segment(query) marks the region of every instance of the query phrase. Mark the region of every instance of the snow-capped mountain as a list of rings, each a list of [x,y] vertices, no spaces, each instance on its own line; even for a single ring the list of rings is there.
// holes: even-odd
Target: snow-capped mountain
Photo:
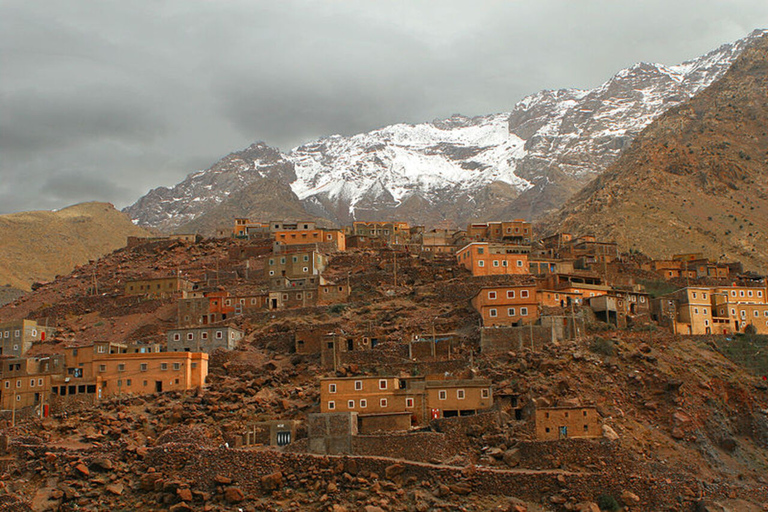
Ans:
[[[737,42],[725,45],[701,57],[676,66],[640,63],[623,70],[595,89],[543,91],[523,99],[509,112],[471,118],[456,115],[448,119],[413,125],[399,124],[352,136],[333,135],[302,145],[285,154],[261,143],[227,156],[208,170],[194,173],[176,187],[155,189],[125,210],[138,224],[172,231],[204,214],[258,180],[269,179],[288,184],[309,214],[339,222],[392,218],[428,224],[446,220],[461,224],[470,219],[504,217],[536,218],[555,208],[616,160],[638,132],[665,111],[684,102],[719,78],[746,47],[767,31],[758,30]]]

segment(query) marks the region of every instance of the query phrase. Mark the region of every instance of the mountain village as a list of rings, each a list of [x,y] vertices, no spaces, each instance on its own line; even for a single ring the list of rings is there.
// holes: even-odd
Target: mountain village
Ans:
[[[655,363],[660,346],[681,337],[744,336],[768,334],[768,290],[765,277],[745,270],[739,262],[710,261],[698,254],[679,254],[668,260],[653,260],[636,253],[622,253],[616,243],[566,232],[539,238],[526,220],[471,223],[464,229],[428,229],[403,222],[357,222],[342,228],[323,228],[313,221],[254,221],[237,217],[232,228],[209,240],[196,235],[130,237],[125,248],[35,289],[45,303],[34,305],[22,298],[3,308],[1,323],[0,420],[13,431],[25,425],[45,425],[104,408],[109,410],[168,396],[206,397],[227,376],[248,381],[229,392],[231,417],[221,427],[219,448],[369,458],[389,457],[422,463],[471,462],[480,468],[513,470],[544,450],[577,459],[583,450],[613,450],[620,436],[604,405],[574,382],[558,381],[556,390],[507,376],[497,365],[502,360],[556,367],[564,349],[572,358],[613,364],[621,338],[629,335],[637,344],[635,358]],[[670,437],[685,441],[696,422],[691,414],[675,409],[684,402],[670,397]],[[612,493],[629,508],[658,500],[640,487],[625,487]],[[29,448],[24,439],[3,434],[1,446],[7,463]],[[573,497],[554,492],[550,503],[588,511],[592,501],[574,491]],[[462,481],[437,487],[436,496],[468,496],[473,487]],[[198,499],[192,493],[173,493],[174,510],[189,510]],[[287,474],[279,470],[262,479],[261,488],[276,491]],[[224,486],[223,504],[243,501],[247,490]],[[387,480],[398,480],[405,467],[400,461],[385,466]],[[274,372],[285,375],[287,365],[295,368],[276,396]],[[665,393],[676,393],[685,382],[670,376]],[[212,425],[199,412],[182,423]],[[79,495],[56,492],[49,499],[61,503]],[[124,487],[106,483],[107,494],[120,497]],[[68,297],[55,300],[45,296],[69,288]],[[88,436],[101,445],[107,428]],[[268,360],[260,360],[253,348],[268,349]],[[659,398],[649,398],[644,406],[657,411]],[[543,474],[562,480],[554,467]],[[483,447],[467,448],[478,437]],[[629,377],[642,383],[645,377],[638,373]],[[244,397],[257,399],[248,408]]]

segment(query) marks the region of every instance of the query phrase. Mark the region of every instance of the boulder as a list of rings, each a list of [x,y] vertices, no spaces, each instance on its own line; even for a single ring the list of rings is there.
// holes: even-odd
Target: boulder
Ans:
[[[224,492],[224,499],[229,503],[239,503],[245,500],[245,495],[241,489],[237,487],[227,487]]]

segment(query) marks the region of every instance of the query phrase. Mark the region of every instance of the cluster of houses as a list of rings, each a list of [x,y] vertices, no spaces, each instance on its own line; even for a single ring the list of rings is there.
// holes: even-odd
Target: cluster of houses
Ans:
[[[314,222],[254,222],[238,217],[230,235],[250,242],[237,247],[238,254],[259,254],[262,287],[241,292],[207,286],[176,275],[135,279],[124,282],[123,295],[173,299],[177,302],[178,328],[167,330],[165,344],[125,344],[101,342],[63,348],[63,353],[44,356],[26,356],[33,344],[52,339],[55,329],[39,321],[25,320],[0,324],[0,410],[39,408],[41,414],[66,410],[69,405],[95,402],[112,396],[192,389],[203,386],[208,372],[208,357],[217,350],[235,350],[247,334],[229,324],[237,316],[253,310],[277,310],[347,303],[351,292],[349,282],[335,282],[324,277],[331,256],[351,249],[386,249],[453,261],[485,284],[467,301],[478,314],[481,331],[508,336],[504,328],[532,330],[534,326],[553,325],[552,319],[587,305],[598,319],[622,328],[638,317],[652,318],[679,334],[768,333],[768,290],[764,280],[737,286],[689,286],[655,299],[633,280],[621,277],[621,257],[616,243],[598,241],[592,236],[575,237],[566,232],[535,240],[531,224],[523,220],[471,223],[464,230],[415,228],[404,222],[357,222],[343,229],[321,228]],[[470,373],[462,377],[437,372],[403,378],[402,374],[320,378],[320,414],[353,416],[359,433],[408,430],[436,419],[472,415],[506,403],[516,418],[520,412],[513,395],[498,392],[496,403],[490,381]],[[323,368],[334,370],[352,353],[373,351],[380,341],[373,329],[347,334],[334,325],[295,329],[295,350],[297,354],[319,355]],[[549,440],[570,437],[600,437],[599,419],[593,406],[572,406],[561,408],[535,407],[536,437]],[[696,253],[642,264],[641,270],[654,273],[661,279],[734,280],[743,273],[739,264],[710,262]],[[433,324],[431,333],[416,333],[400,344],[404,361],[447,361],[454,357],[456,333],[436,333]],[[180,235],[173,239],[196,243],[197,237]],[[137,245],[156,239],[132,239],[130,244]]]

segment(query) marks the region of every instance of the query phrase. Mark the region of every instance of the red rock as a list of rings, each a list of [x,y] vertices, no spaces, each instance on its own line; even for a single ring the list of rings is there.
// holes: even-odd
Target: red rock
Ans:
[[[227,487],[224,492],[224,498],[227,502],[232,503],[237,503],[241,502],[245,499],[245,495],[241,489],[237,487]]]
[[[267,491],[274,491],[280,488],[282,484],[283,476],[281,472],[276,472],[271,474],[263,476],[261,480],[262,487]]]
[[[191,490],[188,488],[178,488],[176,492],[178,497],[183,501],[188,502],[193,500],[193,496]]]
[[[86,477],[90,475],[90,472],[88,468],[82,463],[80,463],[75,466],[75,470],[83,476],[87,476]]]
[[[118,496],[122,495],[122,494],[124,490],[124,486],[121,484],[110,484],[105,487],[106,491],[110,493]]]
[[[214,477],[214,481],[219,484],[226,485],[230,484],[232,483],[232,479],[223,475],[217,475]]]

